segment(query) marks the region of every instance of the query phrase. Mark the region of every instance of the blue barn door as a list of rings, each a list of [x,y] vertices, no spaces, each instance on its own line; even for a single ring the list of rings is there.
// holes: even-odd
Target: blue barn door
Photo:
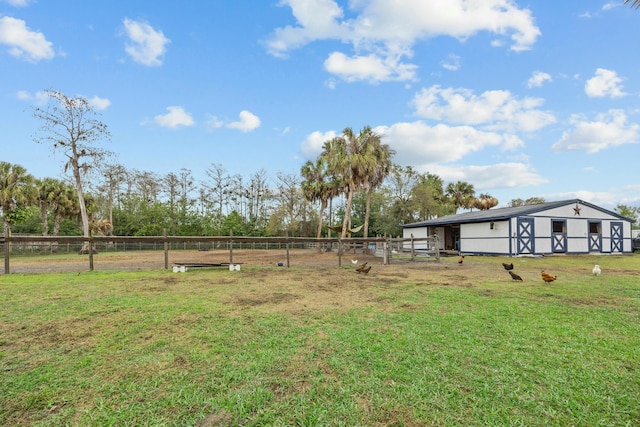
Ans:
[[[602,229],[602,225],[600,221],[593,221],[589,223],[589,238],[588,242],[589,248],[589,252],[598,252],[598,253],[602,252],[602,235],[601,231]]]
[[[552,220],[552,253],[563,253],[567,251],[567,241],[566,224],[566,220]]]
[[[611,252],[623,252],[623,224],[620,222],[611,222]]]
[[[534,218],[518,218],[517,223],[517,254],[534,254]]]

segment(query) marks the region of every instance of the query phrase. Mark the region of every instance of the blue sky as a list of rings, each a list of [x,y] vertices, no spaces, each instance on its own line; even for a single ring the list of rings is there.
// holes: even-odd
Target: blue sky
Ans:
[[[322,143],[349,127],[357,130],[371,125],[395,151],[395,163],[439,175],[447,182],[461,180],[472,183],[478,193],[488,193],[498,198],[502,207],[513,198],[543,197],[550,201],[576,197],[611,209],[619,203],[640,207],[640,63],[637,52],[640,12],[618,1],[598,0],[563,1],[461,0],[280,0],[158,1],[0,0],[0,160],[20,164],[36,177],[60,177],[62,158],[32,140],[39,126],[30,109],[42,102],[43,90],[53,89],[89,99],[111,131],[111,141],[104,144],[126,168],[165,174],[187,168],[201,181],[211,164],[221,164],[231,173],[250,177],[263,168],[274,181],[277,173],[298,174],[302,163],[319,155]]]

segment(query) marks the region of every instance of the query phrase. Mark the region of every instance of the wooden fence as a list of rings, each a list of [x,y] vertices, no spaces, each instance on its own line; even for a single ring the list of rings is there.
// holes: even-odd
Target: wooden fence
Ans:
[[[0,239],[0,244],[4,253],[4,274],[10,274],[10,260],[13,252],[21,254],[27,253],[42,254],[57,252],[64,247],[68,252],[74,247],[81,248],[87,241],[91,249],[88,254],[88,267],[91,272],[94,268],[94,252],[100,248],[118,251],[135,249],[164,250],[164,268],[169,269],[169,251],[179,249],[193,249],[206,250],[212,248],[229,250],[230,263],[233,263],[233,249],[264,249],[277,248],[286,250],[286,266],[289,267],[289,249],[312,248],[336,249],[338,254],[338,266],[342,266],[342,257],[345,252],[360,250],[382,257],[384,265],[392,262],[412,262],[421,257],[436,261],[440,260],[439,242],[437,237],[415,238],[350,238],[345,239],[333,238],[270,237],[230,236],[94,236],[87,238],[80,236],[55,236],[13,235],[6,232]],[[428,249],[414,249],[417,242],[427,242]]]

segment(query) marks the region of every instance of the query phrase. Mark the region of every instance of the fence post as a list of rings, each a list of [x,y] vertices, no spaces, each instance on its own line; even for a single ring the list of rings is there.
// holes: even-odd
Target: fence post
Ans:
[[[342,265],[342,254],[343,250],[342,239],[340,236],[338,239],[338,266],[341,267]]]
[[[4,231],[4,273],[6,274],[10,274],[10,229],[8,223]]]
[[[286,254],[287,268],[291,267],[290,266],[290,260],[289,245],[289,241],[288,232],[287,230],[286,237]]]
[[[230,236],[231,238],[229,242],[230,252],[229,259],[230,259],[229,263],[232,264],[233,264],[233,238],[232,240],[233,234],[233,229],[230,229]]]
[[[383,263],[384,265],[388,265],[390,262],[390,258],[389,254],[390,250],[389,244],[389,240],[385,240],[384,244],[383,253]]]
[[[411,261],[414,262],[415,260],[414,242],[414,237],[412,233],[410,234],[411,242]]]
[[[168,248],[167,229],[165,228],[163,229],[164,245],[164,268],[167,269],[168,269]]]
[[[89,270],[92,271],[94,270],[94,260],[93,256],[94,252],[94,244],[93,239],[91,233],[89,236]]]

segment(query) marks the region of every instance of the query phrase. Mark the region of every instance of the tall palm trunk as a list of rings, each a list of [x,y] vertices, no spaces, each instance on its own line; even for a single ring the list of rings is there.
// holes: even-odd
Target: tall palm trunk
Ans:
[[[40,203],[41,215],[41,232],[42,236],[47,236],[48,234],[48,205],[46,201],[41,201]]]
[[[371,198],[373,190],[371,187],[367,192],[366,207],[365,212],[364,227],[363,236],[365,239],[368,238],[369,218],[370,214],[370,210]]]
[[[318,223],[317,238],[318,240],[322,238],[323,215],[328,203],[324,200],[323,200],[322,199],[319,211],[319,218]],[[321,246],[318,243],[317,247],[317,251],[319,254],[322,250]]]

